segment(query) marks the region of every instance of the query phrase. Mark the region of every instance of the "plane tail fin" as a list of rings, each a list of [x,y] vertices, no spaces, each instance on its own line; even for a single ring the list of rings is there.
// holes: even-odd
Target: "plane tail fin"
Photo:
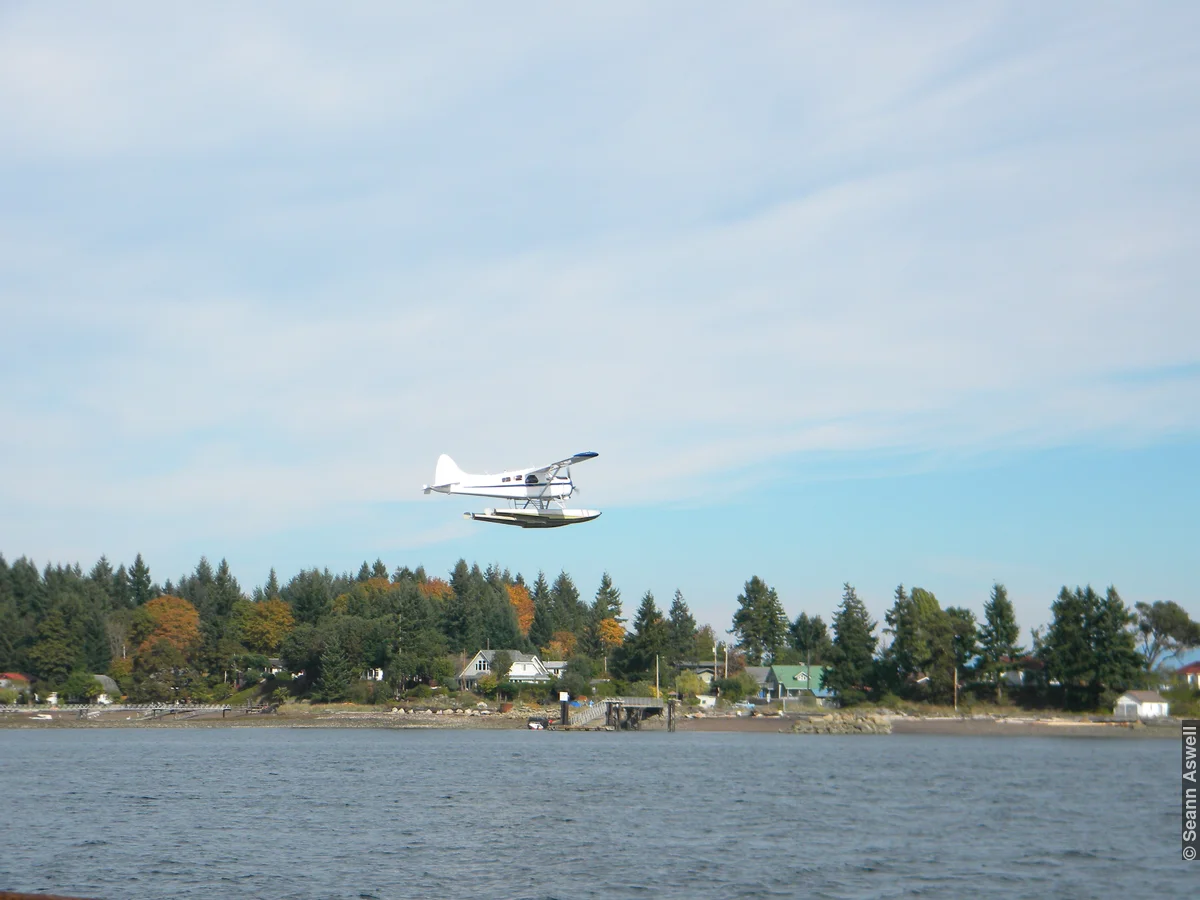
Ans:
[[[434,486],[442,486],[461,482],[465,475],[449,455],[443,454],[438,457],[435,472]]]

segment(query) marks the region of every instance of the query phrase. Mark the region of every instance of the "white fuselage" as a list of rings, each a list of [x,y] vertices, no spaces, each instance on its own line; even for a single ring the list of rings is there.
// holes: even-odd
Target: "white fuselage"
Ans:
[[[519,501],[526,500],[562,500],[570,497],[574,490],[573,482],[568,475],[558,474],[549,478],[543,474],[536,474],[518,470],[492,474],[474,474],[460,473],[459,480],[448,484],[430,486],[431,490],[448,494],[461,494]]]

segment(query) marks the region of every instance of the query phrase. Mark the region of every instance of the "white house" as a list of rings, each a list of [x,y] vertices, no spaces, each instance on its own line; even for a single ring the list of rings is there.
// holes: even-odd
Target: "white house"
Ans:
[[[1155,691],[1128,691],[1117,699],[1114,709],[1114,717],[1125,720],[1133,720],[1165,717],[1169,715],[1169,703]]]
[[[523,683],[549,682],[553,679],[537,656],[513,650],[506,651],[512,661],[507,677],[509,681]],[[479,650],[467,663],[457,677],[459,684],[465,689],[472,689],[479,678],[492,672],[494,656],[499,650]]]

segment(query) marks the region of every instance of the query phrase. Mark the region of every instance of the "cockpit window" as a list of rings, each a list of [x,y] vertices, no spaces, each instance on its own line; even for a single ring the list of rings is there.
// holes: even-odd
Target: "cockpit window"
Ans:
[[[525,482],[527,484],[539,484],[537,476],[533,474],[530,474],[526,477]]]

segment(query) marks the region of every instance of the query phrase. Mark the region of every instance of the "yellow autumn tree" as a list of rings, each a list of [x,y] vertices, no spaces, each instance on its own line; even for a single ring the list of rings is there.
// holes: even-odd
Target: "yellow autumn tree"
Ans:
[[[290,606],[279,598],[273,597],[267,600],[251,604],[245,611],[240,622],[242,638],[247,647],[260,653],[269,654],[277,653],[284,640],[294,627],[295,622]]]
[[[614,618],[604,618],[597,624],[597,633],[600,644],[606,652],[622,644],[625,634],[623,626]]]
[[[515,583],[505,585],[510,604],[515,608],[518,621],[518,625],[522,635],[527,635],[534,618],[534,606],[528,590],[524,585]]]

